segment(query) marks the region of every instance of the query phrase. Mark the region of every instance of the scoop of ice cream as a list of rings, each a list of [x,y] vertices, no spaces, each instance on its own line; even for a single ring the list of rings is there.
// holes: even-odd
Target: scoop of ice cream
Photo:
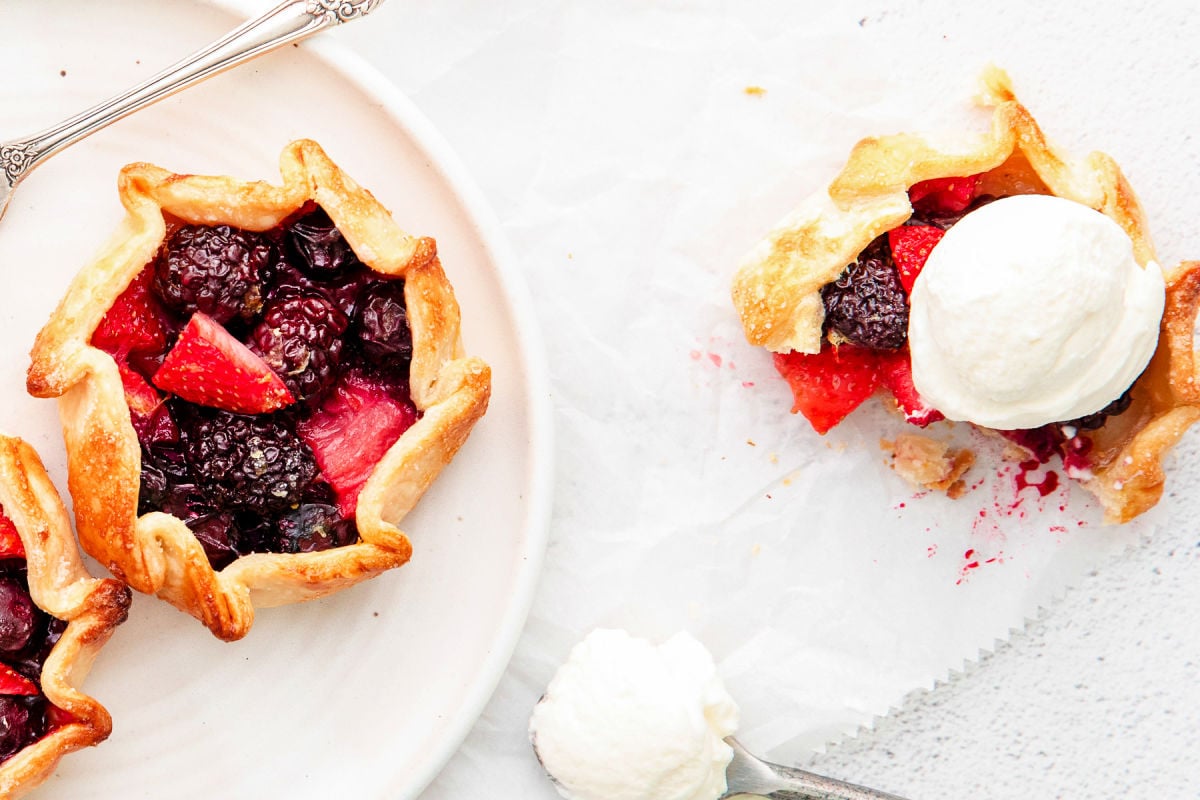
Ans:
[[[999,199],[964,216],[933,249],[910,294],[909,342],[915,386],[921,396],[947,417],[997,429],[1031,428],[1096,412],[1121,395],[1145,368],[1155,350],[1164,303],[1164,281],[1160,267],[1152,261],[1143,268],[1135,261],[1131,239],[1115,221],[1088,207],[1062,198],[1040,195],[1022,195]]]
[[[716,800],[726,789],[725,771],[734,754],[723,739],[736,731],[738,708],[718,678],[712,657],[700,643],[684,632],[658,646],[620,630],[598,629],[580,642],[557,672],[532,714],[529,730],[534,749],[562,796],[571,800]]]

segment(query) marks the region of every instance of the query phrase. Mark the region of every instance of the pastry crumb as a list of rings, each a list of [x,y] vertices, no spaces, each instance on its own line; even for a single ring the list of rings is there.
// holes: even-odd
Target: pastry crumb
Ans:
[[[892,456],[890,466],[902,477],[916,486],[944,492],[952,499],[956,499],[966,493],[967,487],[962,475],[974,464],[975,458],[974,452],[966,448],[955,450],[947,444],[923,435],[906,433],[899,435],[894,441],[880,440],[880,447]]]

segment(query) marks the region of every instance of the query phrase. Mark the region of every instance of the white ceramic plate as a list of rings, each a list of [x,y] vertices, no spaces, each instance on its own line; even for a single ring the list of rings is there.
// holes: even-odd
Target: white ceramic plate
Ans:
[[[322,143],[334,159],[379,197],[408,231],[434,236],[462,307],[467,350],[491,362],[495,386],[490,410],[459,455],[402,526],[412,537],[416,555],[404,568],[322,601],[261,611],[248,638],[233,644],[218,642],[199,623],[152,598],[137,595],[130,618],[102,653],[84,687],[111,710],[115,731],[103,746],[67,757],[43,791],[46,796],[71,798],[412,797],[432,779],[475,721],[508,661],[528,609],[544,546],[550,499],[550,411],[542,352],[527,301],[488,210],[432,127],[394,88],[326,35],[226,73],[101,132],[41,166],[21,185],[0,228],[0,427],[34,442],[61,487],[66,473],[54,402],[27,398],[23,379],[33,338],[74,274],[104,242],[122,214],[115,192],[116,171],[127,162],[144,159],[179,171],[274,179],[277,155],[287,141],[304,135]],[[210,5],[146,0],[79,2],[7,4],[0,10],[1,140],[36,130],[132,84],[237,25],[238,17]],[[385,9],[359,25],[396,24],[398,9]]]

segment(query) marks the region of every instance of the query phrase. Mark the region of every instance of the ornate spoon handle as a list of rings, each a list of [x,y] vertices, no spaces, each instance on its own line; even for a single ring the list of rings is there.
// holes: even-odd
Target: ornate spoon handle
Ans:
[[[28,172],[51,155],[118,120],[167,96],[270,50],[307,37],[321,30],[367,15],[381,4],[384,0],[286,0],[259,17],[245,23],[221,39],[184,58],[141,84],[31,136],[0,144],[0,216],[6,207],[12,190]]]
[[[728,791],[722,796],[722,800],[742,794],[749,794],[776,800],[904,800],[898,796],[829,778],[805,771],[763,761],[747,751],[735,739],[726,739],[734,750],[734,758],[727,770]]]

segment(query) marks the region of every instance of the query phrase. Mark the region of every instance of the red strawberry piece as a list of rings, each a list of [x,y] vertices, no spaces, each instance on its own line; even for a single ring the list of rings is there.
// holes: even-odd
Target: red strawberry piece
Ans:
[[[26,554],[23,543],[12,521],[0,510],[0,558],[10,558],[19,557],[24,558]]]
[[[165,405],[163,396],[143,378],[141,374],[124,362],[118,361],[118,368],[121,374],[126,402],[130,411],[131,421],[140,442],[150,444],[166,440],[173,441],[178,440],[178,431],[168,409]]]
[[[876,351],[844,344],[836,347],[828,346],[816,354],[787,353],[774,355],[775,367],[790,385],[794,398],[793,413],[802,413],[819,434],[824,434],[843,419],[874,392],[881,380]]]
[[[47,724],[47,730],[51,731],[69,724],[75,723],[79,721],[77,717],[70,712],[51,703],[47,703],[45,715]]]
[[[154,276],[153,266],[144,269],[115,301],[92,335],[91,343],[96,347],[112,354],[137,354],[162,353],[166,348],[166,337],[157,302],[151,293],[150,286]]]
[[[945,231],[939,227],[927,225],[906,225],[888,231],[888,240],[894,262],[897,267],[901,282],[906,292],[911,293],[915,280],[923,268],[931,251],[944,235]]]
[[[975,175],[966,177],[939,178],[919,182],[910,187],[909,192],[910,203],[915,207],[919,206],[922,211],[945,214],[956,214],[965,211],[975,197],[981,176]]]
[[[404,432],[419,418],[419,413],[409,397],[407,383],[383,382],[359,372],[347,372],[314,413],[297,424],[297,433],[312,450],[325,480],[334,488],[340,512],[347,518],[354,517],[359,493],[379,461]]]
[[[897,404],[909,423],[922,427],[943,419],[944,415],[932,407],[918,394],[913,382],[911,360],[907,348],[880,354],[879,366],[881,382],[892,394]]]
[[[126,401],[132,414],[136,417],[145,417],[151,415],[162,402],[162,398],[158,391],[145,380],[142,376],[123,361],[118,361],[118,367],[122,380]]]
[[[270,412],[293,403],[294,398],[283,382],[261,358],[232,336],[224,327],[202,312],[196,312],[182,331],[176,343],[153,378],[154,385],[187,401],[233,412],[250,414]]]
[[[37,685],[7,665],[0,663],[0,695],[10,695],[33,696],[40,694]]]

